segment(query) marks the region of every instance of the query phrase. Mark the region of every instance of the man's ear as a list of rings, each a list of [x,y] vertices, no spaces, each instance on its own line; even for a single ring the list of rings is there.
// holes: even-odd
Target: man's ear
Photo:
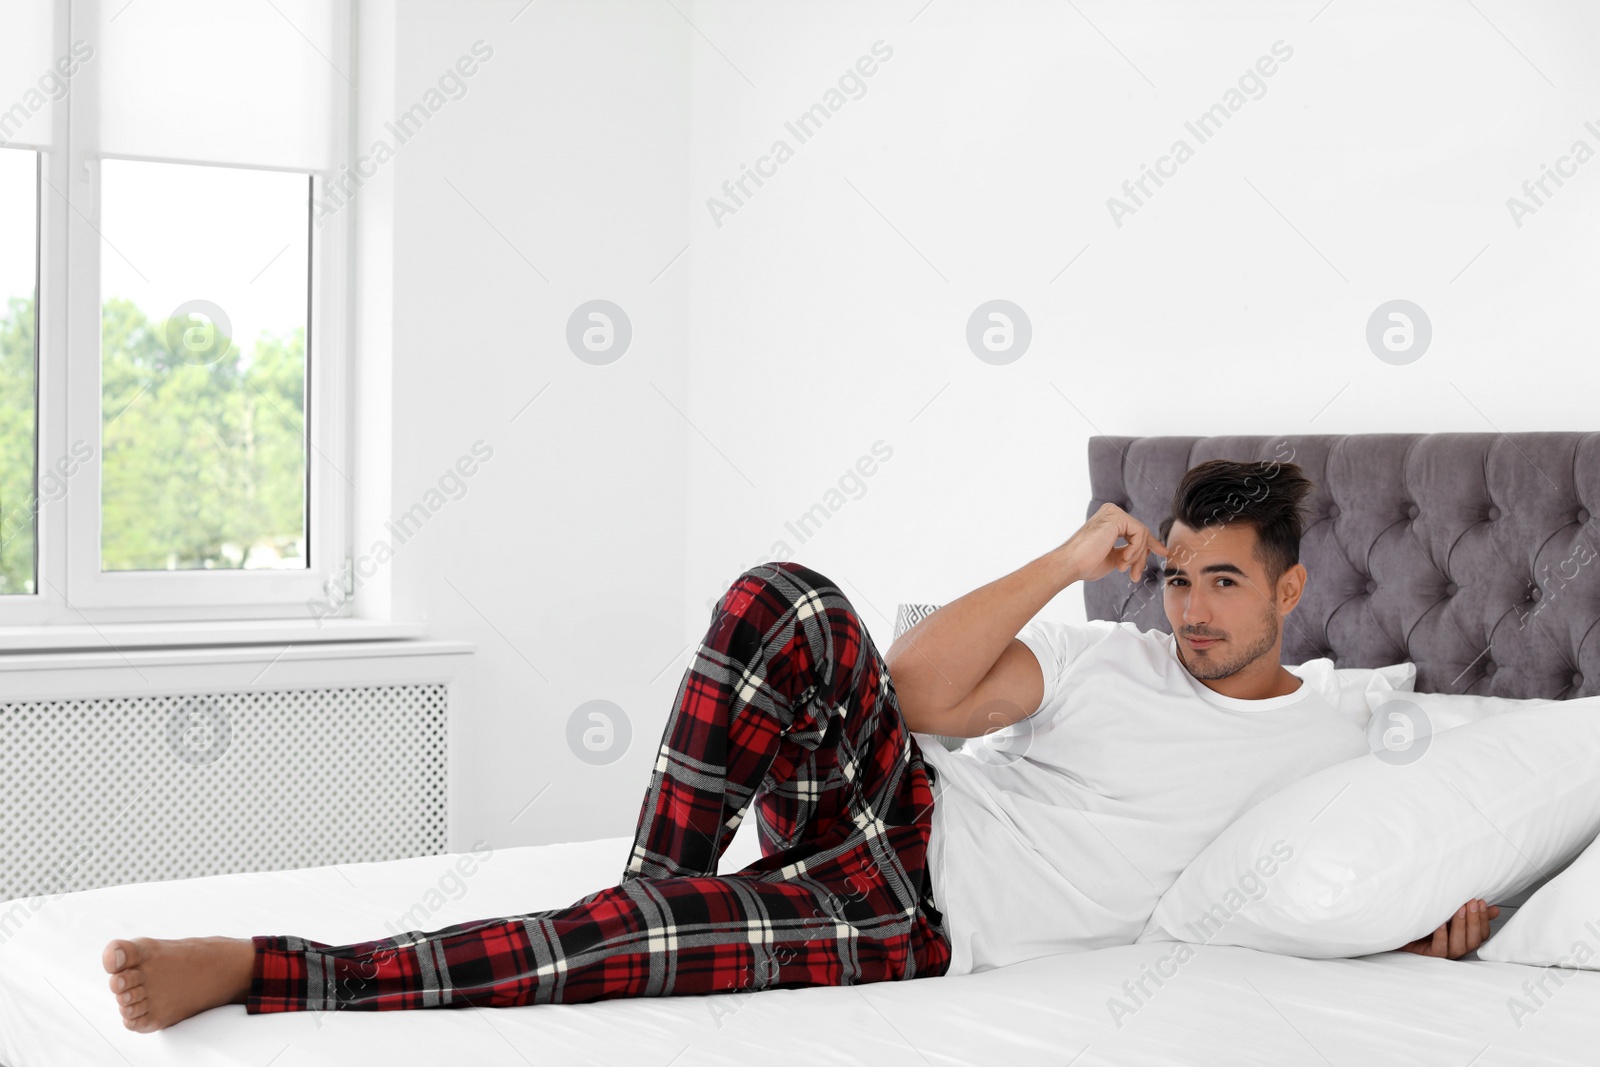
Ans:
[[[1281,614],[1288,615],[1295,607],[1303,594],[1308,576],[1306,568],[1301,563],[1296,563],[1281,575],[1278,584],[1277,596]]]

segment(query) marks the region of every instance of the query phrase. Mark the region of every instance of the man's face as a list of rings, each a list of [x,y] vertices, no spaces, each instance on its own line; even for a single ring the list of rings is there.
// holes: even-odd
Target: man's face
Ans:
[[[1264,659],[1273,669],[1279,666],[1282,617],[1297,602],[1305,570],[1299,563],[1285,572],[1274,587],[1269,581],[1265,565],[1255,557],[1256,533],[1253,524],[1238,521],[1197,531],[1175,520],[1166,541],[1169,552],[1163,570],[1164,607],[1181,660],[1196,679],[1222,680]]]

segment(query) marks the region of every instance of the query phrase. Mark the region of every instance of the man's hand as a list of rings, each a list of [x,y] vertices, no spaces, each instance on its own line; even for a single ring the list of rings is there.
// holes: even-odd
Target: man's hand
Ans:
[[[1499,915],[1500,907],[1487,905],[1480,897],[1461,907],[1450,920],[1440,926],[1431,934],[1403,946],[1400,950],[1425,955],[1455,959],[1477,949],[1488,936],[1490,921]]]
[[[1114,504],[1107,502],[1070,538],[1055,551],[1068,560],[1071,573],[1078,579],[1086,582],[1095,580],[1115,569],[1129,571],[1130,581],[1137,581],[1143,576],[1150,551],[1164,557],[1168,555],[1167,549],[1146,526]],[[1119,538],[1128,542],[1120,547],[1115,544]]]

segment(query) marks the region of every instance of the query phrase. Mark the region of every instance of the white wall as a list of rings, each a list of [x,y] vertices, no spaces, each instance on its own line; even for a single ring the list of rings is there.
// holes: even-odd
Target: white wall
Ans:
[[[395,500],[411,501],[475,438],[492,440],[496,458],[395,565],[397,610],[426,612],[436,636],[477,640],[470,725],[457,757],[473,769],[463,823],[501,845],[630,833],[664,718],[712,600],[740,570],[771,556],[774,546],[841,582],[886,648],[896,601],[957,597],[1061,542],[1085,516],[1089,435],[1580,429],[1591,425],[1589,317],[1600,160],[1587,163],[1518,227],[1505,202],[1581,138],[1600,152],[1600,76],[1585,51],[1600,16],[1579,3],[1145,2],[942,0],[887,3],[534,3],[438,3],[399,5],[397,96],[407,102],[479,37],[496,56],[395,160]],[[636,347],[611,367],[585,366],[561,344],[566,314],[592,296],[610,296],[633,316]],[[606,768],[580,763],[564,741],[571,709],[596,696],[621,703],[635,729],[631,750]],[[1032,348],[1009,366],[982,363],[965,345],[967,316],[994,297],[1019,303],[1033,321]],[[1405,367],[1380,361],[1364,342],[1368,315],[1395,297],[1419,303],[1434,324],[1429,352]],[[880,39],[894,53],[806,144],[784,129]],[[1184,130],[1280,40],[1294,51],[1206,144]],[[1119,228],[1106,202],[1182,136],[1195,154]],[[786,529],[880,441],[893,453],[804,542]],[[705,203],[783,137],[795,153],[719,227]],[[1083,617],[1075,589],[1045,609],[1054,618]],[[547,381],[551,389],[512,427],[506,420]],[[552,788],[514,824],[515,813],[548,782]]]
[[[1600,161],[1591,162],[1518,229],[1504,202],[1580,136],[1600,151],[1598,72],[1585,51],[1599,13],[1575,3],[1333,3],[1142,1],[1061,4],[911,0],[890,5],[696,3],[699,28],[757,83],[753,90],[701,39],[695,38],[692,195],[704,201],[880,38],[895,56],[720,229],[703,205],[693,221],[691,414],[713,440],[738,443],[756,492],[729,478],[716,457],[692,448],[688,581],[700,596],[761,551],[782,518],[801,511],[876,437],[893,443],[895,458],[795,556],[853,588],[881,645],[897,600],[949,600],[1056,545],[1083,522],[1088,495],[1085,444],[1088,435],[1572,429],[1594,425],[1590,398],[1568,386],[1589,375],[1594,341],[1584,326],[1600,268],[1593,253]],[[1023,306],[1034,324],[1033,347],[1010,366],[985,365],[963,343],[966,318],[979,303],[999,296]],[[1430,351],[1408,367],[1382,363],[1364,344],[1364,324],[1377,305],[1398,297],[1421,304],[1436,329]],[[1202,145],[1184,129],[1280,39],[1294,54]],[[1183,136],[1195,154],[1119,229],[1106,202]],[[745,428],[750,410],[787,411],[786,431],[757,436]],[[1076,589],[1045,609],[1058,618],[1084,617]]]
[[[404,110],[481,39],[494,54],[394,157],[394,511],[410,507],[478,439],[494,449],[461,498],[440,511],[395,557],[393,573],[397,615],[427,617],[432,632],[477,642],[452,756],[468,770],[453,801],[463,843],[481,836],[498,846],[629,833],[676,679],[659,671],[681,647],[687,428],[662,394],[684,407],[685,263],[656,276],[686,243],[688,26],[667,6],[538,2],[512,21],[522,4],[403,2],[398,5],[396,99]],[[565,741],[569,713],[589,699],[611,699],[634,721],[635,741],[618,762],[596,768],[577,760]],[[596,297],[625,307],[635,336],[623,358],[605,367],[581,362],[565,345],[565,324],[574,307]]]

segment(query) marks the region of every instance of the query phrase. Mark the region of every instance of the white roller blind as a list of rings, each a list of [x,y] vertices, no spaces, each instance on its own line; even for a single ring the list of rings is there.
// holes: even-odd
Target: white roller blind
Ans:
[[[0,144],[48,146],[50,142],[52,105],[70,88],[70,80],[56,68],[57,50],[53,35],[53,0],[0,0]],[[63,55],[63,70],[77,66],[70,55]]]
[[[338,99],[350,90],[349,60],[338,45],[337,18],[342,0],[74,0],[73,35],[84,35],[94,47],[97,111],[90,149],[102,155],[323,171],[332,169]]]

